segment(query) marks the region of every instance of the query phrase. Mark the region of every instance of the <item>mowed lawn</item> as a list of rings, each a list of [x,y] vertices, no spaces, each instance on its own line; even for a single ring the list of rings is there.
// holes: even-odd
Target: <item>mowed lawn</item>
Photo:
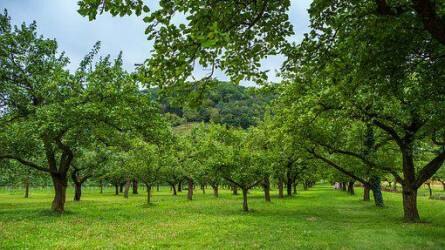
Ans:
[[[323,249],[445,249],[445,201],[429,200],[425,197],[419,197],[419,208],[423,222],[418,224],[406,224],[402,220],[401,194],[384,193],[386,208],[381,209],[374,207],[372,202],[361,202],[361,189],[357,188],[355,197],[344,192],[336,191],[325,185],[318,185],[307,191],[299,191],[296,197],[282,199],[278,199],[274,193],[272,203],[265,203],[260,190],[252,191],[249,196],[249,207],[253,210],[247,214],[241,210],[242,196],[232,196],[229,191],[221,191],[220,198],[214,198],[209,189],[205,195],[197,190],[193,201],[186,201],[186,191],[173,198],[167,187],[153,195],[153,205],[145,205],[145,191],[140,188],[140,195],[131,195],[129,199],[114,195],[111,188],[101,195],[96,189],[85,189],[81,202],[72,202],[72,187],[67,198],[66,213],[59,216],[49,212],[52,194],[50,189],[43,191],[31,190],[31,198],[27,199],[22,198],[22,192],[0,191],[0,249],[50,249],[116,249],[120,248],[143,249],[175,248],[192,249],[293,249],[300,248]]]

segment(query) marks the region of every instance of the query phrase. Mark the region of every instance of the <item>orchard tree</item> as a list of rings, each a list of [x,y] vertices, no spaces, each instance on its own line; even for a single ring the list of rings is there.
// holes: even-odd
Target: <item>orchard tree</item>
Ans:
[[[115,137],[130,130],[144,128],[145,137],[154,136],[159,116],[158,111],[147,95],[141,92],[137,83],[122,68],[122,60],[120,56],[113,61],[106,57],[93,64],[94,56],[99,49],[99,45],[84,59],[75,74],[70,74],[65,68],[69,59],[58,53],[56,41],[37,36],[35,23],[28,26],[12,27],[9,18],[6,14],[0,15],[0,49],[4,52],[0,56],[0,83],[0,114],[0,159],[14,160],[25,166],[48,173],[52,177],[55,193],[52,210],[63,213],[65,201],[69,170],[71,169],[76,150],[85,140],[100,139],[107,135]]]

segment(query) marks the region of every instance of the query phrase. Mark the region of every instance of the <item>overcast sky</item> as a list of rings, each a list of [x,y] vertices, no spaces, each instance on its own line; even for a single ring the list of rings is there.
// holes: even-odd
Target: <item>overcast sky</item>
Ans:
[[[126,17],[112,17],[107,14],[101,15],[95,20],[91,22],[77,13],[77,0],[0,0],[0,9],[6,8],[14,24],[29,23],[35,20],[38,26],[38,32],[47,38],[55,38],[58,42],[61,51],[65,51],[71,62],[70,69],[72,70],[76,68],[83,57],[89,52],[96,41],[102,41],[101,55],[110,54],[114,57],[122,50],[125,68],[129,71],[134,70],[134,64],[143,62],[146,58],[150,56],[150,51],[153,43],[147,40],[144,32],[146,25],[142,22],[142,18],[134,16]],[[296,35],[290,39],[297,41],[301,40],[304,33],[308,31],[308,18],[307,9],[312,0],[291,0],[292,4],[290,12],[290,18],[295,30]],[[281,65],[283,58],[279,56],[267,58],[263,63],[263,68],[272,71],[269,75],[271,81],[278,81],[274,73]],[[216,75],[220,80],[227,80],[221,72]],[[204,74],[200,68],[196,75]]]

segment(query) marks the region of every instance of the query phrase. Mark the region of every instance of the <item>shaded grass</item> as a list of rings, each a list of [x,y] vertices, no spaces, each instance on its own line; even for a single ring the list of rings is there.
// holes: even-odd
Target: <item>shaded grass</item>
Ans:
[[[407,224],[402,221],[401,194],[384,193],[386,208],[375,208],[372,203],[361,201],[361,189],[357,189],[357,195],[351,196],[343,192],[333,190],[327,186],[319,185],[310,190],[299,192],[296,197],[281,199],[273,197],[272,203],[265,203],[260,190],[249,193],[249,206],[253,211],[246,213],[241,211],[242,196],[233,196],[227,191],[222,190],[219,198],[214,198],[210,191],[204,196],[198,189],[193,201],[187,201],[185,191],[174,198],[166,188],[153,194],[153,205],[145,205],[145,193],[141,189],[139,195],[131,195],[129,199],[114,195],[112,188],[102,195],[95,189],[85,189],[81,202],[72,202],[72,193],[68,194],[67,212],[62,215],[56,215],[49,211],[53,190],[32,191],[29,199],[23,199],[20,192],[0,191],[0,249],[26,248],[48,249],[121,248],[145,249],[174,248],[197,249],[207,248],[228,249],[291,249],[300,248],[323,249],[445,249],[445,202],[419,197],[419,209],[424,223],[414,224]]]

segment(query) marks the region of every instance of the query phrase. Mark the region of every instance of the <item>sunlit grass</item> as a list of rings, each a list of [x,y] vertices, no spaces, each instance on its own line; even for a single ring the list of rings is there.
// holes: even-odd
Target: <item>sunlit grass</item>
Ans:
[[[445,249],[445,201],[429,200],[423,196],[419,198],[419,209],[424,223],[414,224],[403,224],[400,194],[384,193],[386,207],[382,209],[374,207],[372,203],[361,201],[361,190],[357,188],[357,195],[351,196],[346,193],[332,190],[329,186],[316,186],[310,190],[298,192],[297,197],[281,199],[274,197],[271,204],[265,203],[260,190],[253,191],[249,196],[249,207],[253,210],[247,214],[241,210],[241,196],[233,196],[227,191],[222,191],[219,198],[214,198],[209,189],[204,196],[198,189],[193,201],[187,201],[185,191],[174,198],[167,188],[154,193],[152,206],[145,205],[145,192],[141,189],[139,195],[131,195],[129,199],[114,195],[111,188],[101,195],[96,189],[85,189],[81,202],[72,202],[72,193],[69,193],[65,214],[58,216],[50,212],[51,190],[31,190],[31,198],[24,199],[20,191],[0,190],[0,249],[23,248],[33,248],[44,249],[121,248],[144,249],[150,248],[219,249],[248,248],[289,249],[302,248],[323,249],[327,248],[366,249]]]

